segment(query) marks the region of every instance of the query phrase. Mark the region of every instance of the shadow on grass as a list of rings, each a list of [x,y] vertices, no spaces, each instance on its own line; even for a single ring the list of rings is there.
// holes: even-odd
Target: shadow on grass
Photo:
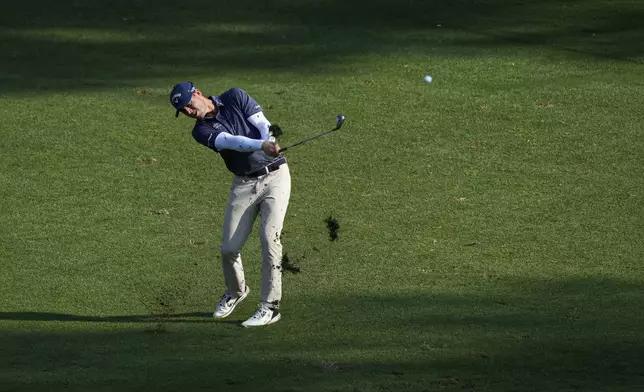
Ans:
[[[532,2],[524,1],[479,0],[341,1],[337,0],[256,2],[248,0],[217,2],[200,0],[179,4],[175,1],[117,0],[98,2],[25,0],[4,5],[0,23],[0,49],[3,54],[0,72],[3,93],[36,89],[66,90],[84,88],[129,86],[156,78],[172,80],[235,70],[273,70],[313,73],[330,71],[346,57],[369,53],[381,55],[413,51],[434,56],[478,56],[477,48],[547,46],[598,57],[641,60],[644,7],[636,2],[581,1],[577,0]]]
[[[187,313],[148,315],[107,316],[103,317],[93,316],[87,316],[57,313],[37,312],[0,312],[0,320],[42,321],[81,321],[85,322],[136,323],[162,322],[167,323],[195,323],[193,322],[206,323],[213,322],[211,313],[198,313],[200,312]]]
[[[211,328],[201,324],[173,324],[171,333],[149,334],[138,332],[63,332],[0,332],[0,344],[3,349],[0,378],[2,385],[21,390],[91,389],[160,390],[234,390],[291,391],[342,390],[350,391],[393,390],[402,391],[445,390],[530,391],[635,391],[644,386],[644,314],[641,309],[644,298],[641,283],[601,279],[565,281],[551,280],[497,279],[479,285],[469,295],[464,287],[462,295],[418,295],[341,297],[303,300],[290,306],[290,316],[274,326],[252,330]],[[44,313],[18,312],[1,314],[3,320],[119,322],[150,321],[144,316],[90,317]],[[200,318],[204,313],[171,314],[171,318]]]

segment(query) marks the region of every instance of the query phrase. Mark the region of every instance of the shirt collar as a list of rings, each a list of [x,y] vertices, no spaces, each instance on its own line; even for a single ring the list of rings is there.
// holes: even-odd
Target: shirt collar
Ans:
[[[210,96],[209,99],[211,99],[215,105],[217,109],[222,107],[224,106],[222,101],[221,100],[218,96]],[[203,119],[205,120],[211,120],[219,118],[221,111],[217,110],[215,116],[208,116]]]
[[[219,96],[210,96],[209,98],[214,102],[217,107],[223,107],[224,105]]]

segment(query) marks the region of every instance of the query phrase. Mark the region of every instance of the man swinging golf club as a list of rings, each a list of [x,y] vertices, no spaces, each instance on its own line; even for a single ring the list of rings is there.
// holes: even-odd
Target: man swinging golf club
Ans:
[[[281,317],[279,307],[282,295],[282,248],[280,237],[291,191],[291,180],[286,158],[280,154],[280,149],[269,129],[271,124],[265,117],[259,104],[243,90],[236,88],[228,90],[217,96],[206,96],[190,82],[183,82],[174,86],[170,95],[170,102],[176,110],[176,117],[181,113],[196,120],[192,133],[193,139],[218,153],[223,159],[228,170],[234,174],[224,217],[222,242],[220,247],[223,272],[227,290],[221,298],[213,317],[224,318],[230,315],[238,304],[244,300],[250,292],[246,284],[240,252],[251,231],[257,215],[261,216],[260,237],[263,264],[262,273],[261,302],[255,314],[241,324],[245,327],[261,326],[278,322]]]

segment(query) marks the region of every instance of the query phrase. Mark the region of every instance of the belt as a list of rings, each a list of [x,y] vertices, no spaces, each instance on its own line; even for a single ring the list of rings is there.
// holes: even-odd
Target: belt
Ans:
[[[286,160],[283,158],[259,170],[245,175],[245,177],[251,177],[253,178],[268,174],[269,173],[275,171],[279,169],[281,165],[286,163]]]

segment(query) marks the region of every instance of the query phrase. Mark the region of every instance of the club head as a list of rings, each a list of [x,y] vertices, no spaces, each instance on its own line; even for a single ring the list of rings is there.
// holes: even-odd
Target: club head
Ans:
[[[338,114],[336,118],[336,126],[335,128],[336,130],[340,128],[344,122],[345,120],[345,116],[340,114]]]

